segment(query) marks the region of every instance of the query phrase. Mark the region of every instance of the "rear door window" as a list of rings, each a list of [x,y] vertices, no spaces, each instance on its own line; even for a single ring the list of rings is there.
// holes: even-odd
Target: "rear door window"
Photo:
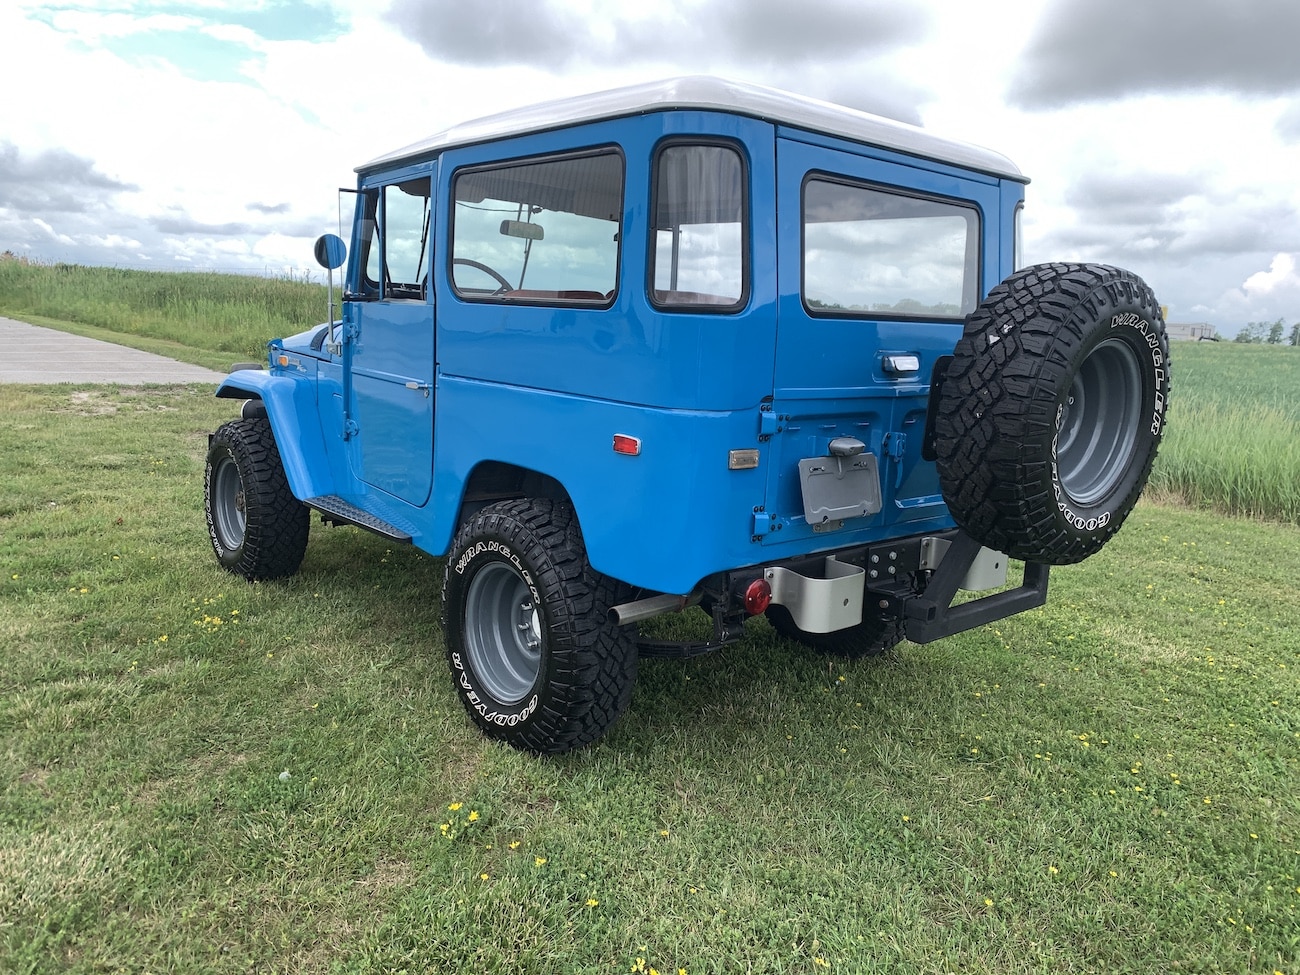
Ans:
[[[972,206],[889,191],[882,188],[818,175],[809,177],[803,186],[802,269],[804,303],[811,314],[940,319],[962,318],[974,310],[978,297],[980,228],[978,210]]]

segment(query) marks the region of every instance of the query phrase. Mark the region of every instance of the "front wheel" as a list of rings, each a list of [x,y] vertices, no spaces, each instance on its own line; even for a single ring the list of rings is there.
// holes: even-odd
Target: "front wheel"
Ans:
[[[443,617],[449,666],[459,695],[471,718],[490,737],[530,752],[557,754],[591,743],[607,731],[628,706],[636,672],[637,648],[625,629],[608,622],[608,611],[617,601],[617,583],[590,569],[574,509],[566,502],[527,499],[491,504],[474,515],[459,531],[449,554],[443,590]]]
[[[221,566],[250,581],[268,580],[290,576],[298,570],[304,556],[310,528],[310,510],[294,497],[289,487],[269,421],[263,417],[226,422],[212,436],[205,466],[205,512],[210,540]]]

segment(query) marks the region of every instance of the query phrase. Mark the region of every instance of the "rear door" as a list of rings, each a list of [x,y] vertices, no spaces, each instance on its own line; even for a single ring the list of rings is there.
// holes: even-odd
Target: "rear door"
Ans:
[[[920,457],[931,373],[938,356],[950,353],[961,333],[962,321],[982,296],[984,255],[995,256],[1000,188],[995,179],[950,169],[876,158],[797,140],[787,134],[777,140],[777,181],[779,309],[767,512],[781,527],[770,542],[826,536],[826,546],[948,526],[934,465]],[[872,481],[879,485],[879,496],[868,496]]]

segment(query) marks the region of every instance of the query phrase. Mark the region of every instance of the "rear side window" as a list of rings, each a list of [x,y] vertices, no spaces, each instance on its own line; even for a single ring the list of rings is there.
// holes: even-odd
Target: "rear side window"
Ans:
[[[719,145],[671,144],[661,149],[656,159],[654,213],[651,246],[651,300],[660,307],[729,310],[743,306],[747,297],[747,208],[745,171],[740,153],[734,147]]]
[[[881,188],[814,176],[805,181],[803,193],[803,293],[806,306],[812,314],[874,315],[910,318],[962,318],[975,309],[978,294],[980,222],[977,208],[945,200],[927,199],[888,191]]]
[[[607,303],[616,292],[623,199],[624,171],[622,157],[613,150],[463,171],[455,177],[450,277],[456,295],[473,300],[520,300],[550,303]]]

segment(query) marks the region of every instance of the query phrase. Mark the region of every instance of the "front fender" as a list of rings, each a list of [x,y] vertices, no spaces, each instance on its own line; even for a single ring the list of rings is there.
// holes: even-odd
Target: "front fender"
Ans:
[[[215,395],[219,398],[260,400],[265,407],[290,487],[295,497],[301,500],[336,493],[316,400],[317,384],[310,379],[272,374],[258,370],[241,370],[228,376],[218,386]]]

